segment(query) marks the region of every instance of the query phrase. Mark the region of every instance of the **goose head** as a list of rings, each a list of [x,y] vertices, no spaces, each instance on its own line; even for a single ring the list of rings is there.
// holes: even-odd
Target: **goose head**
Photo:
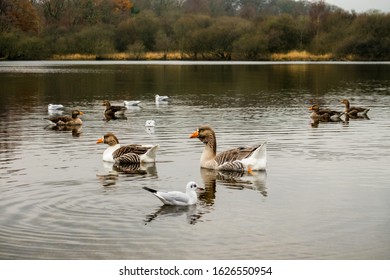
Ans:
[[[83,115],[84,113],[81,111],[77,110],[73,110],[72,113],[72,118],[74,118],[74,119],[78,117],[79,115]]]
[[[103,137],[99,138],[96,142],[96,144],[104,143],[109,145],[110,146],[114,146],[118,144],[119,144],[119,140],[117,138],[113,133],[109,132],[110,133],[106,133]]]

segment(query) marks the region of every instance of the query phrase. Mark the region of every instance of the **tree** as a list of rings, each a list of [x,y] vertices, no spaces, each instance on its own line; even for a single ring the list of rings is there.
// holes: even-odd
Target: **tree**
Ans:
[[[19,29],[26,32],[38,33],[40,30],[41,23],[37,13],[31,2],[28,0],[2,0],[0,3],[0,31],[8,31],[14,28]]]

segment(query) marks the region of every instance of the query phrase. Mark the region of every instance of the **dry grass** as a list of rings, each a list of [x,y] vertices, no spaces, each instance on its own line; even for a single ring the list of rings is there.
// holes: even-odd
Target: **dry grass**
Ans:
[[[271,56],[271,60],[276,61],[328,61],[333,59],[333,58],[331,54],[317,55],[309,53],[305,51],[291,51],[287,53],[280,53],[272,54]]]
[[[120,53],[114,53],[101,55],[83,54],[77,54],[55,55],[51,58],[54,60],[95,60],[99,59],[104,60],[188,60],[192,58],[187,55],[183,54],[179,52],[169,52],[165,56],[163,52],[148,52],[137,54],[126,52]],[[328,61],[334,59],[334,58],[331,54],[317,55],[309,53],[305,51],[291,51],[287,53],[276,53],[271,55],[270,58],[271,61]]]
[[[67,54],[63,55],[57,54],[59,55],[55,55],[51,58],[54,60],[96,60],[97,56],[95,55],[85,54],[81,54],[75,53],[77,54]]]

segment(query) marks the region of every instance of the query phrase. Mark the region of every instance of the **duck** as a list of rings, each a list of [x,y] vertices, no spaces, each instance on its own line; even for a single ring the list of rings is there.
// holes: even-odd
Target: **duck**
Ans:
[[[71,126],[82,125],[83,123],[81,119],[77,116],[85,114],[82,111],[78,110],[73,110],[71,116],[51,116],[47,118],[45,118],[58,126]]]
[[[227,150],[217,154],[217,145],[215,132],[209,125],[201,125],[196,131],[189,135],[190,138],[197,138],[206,145],[205,146],[200,159],[200,164],[201,168],[211,169],[225,171],[248,171],[249,173],[253,170],[266,170],[267,157],[266,156],[266,142],[249,147],[240,147]]]
[[[116,114],[121,114],[122,116],[127,109],[125,106],[112,106],[111,104],[108,100],[104,100],[102,104],[104,106],[106,106],[106,108],[104,112],[104,116],[108,119],[116,119]]]
[[[110,162],[118,164],[144,163],[150,163],[155,162],[156,158],[156,152],[160,145],[148,145],[134,144],[123,146],[121,146],[117,137],[113,133],[109,132],[103,136],[96,141],[96,144],[104,143],[109,146],[103,153],[102,160],[106,162]]]
[[[320,109],[319,105],[315,104],[308,108],[312,111],[312,112],[310,116],[312,119],[322,121],[336,121],[341,120],[340,117],[345,113],[325,108],[322,108]]]
[[[345,109],[344,110],[345,114],[349,116],[350,117],[366,116],[369,110],[370,110],[369,108],[359,107],[351,107],[348,99],[344,99],[339,102],[345,105]]]
[[[129,107],[133,106],[137,106],[142,102],[140,101],[136,100],[138,101],[124,101],[124,106]]]
[[[167,102],[169,98],[168,96],[161,96],[157,94],[156,93],[155,98],[156,103],[161,102]]]
[[[187,183],[186,187],[186,191],[185,193],[178,191],[172,191],[166,192],[160,191],[144,186],[143,189],[150,192],[160,200],[164,205],[177,206],[188,206],[196,204],[198,200],[196,190],[203,190],[196,182],[192,181],[191,181]]]

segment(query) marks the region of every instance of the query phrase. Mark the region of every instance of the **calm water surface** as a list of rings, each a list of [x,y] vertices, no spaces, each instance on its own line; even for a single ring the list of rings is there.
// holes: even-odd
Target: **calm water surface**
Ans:
[[[0,62],[0,259],[390,259],[390,110],[390,64],[337,63],[245,64],[170,63],[90,62]],[[219,151],[236,146],[268,142],[268,170],[251,175],[224,174],[199,169],[199,161],[203,146],[199,140],[187,138],[198,126],[206,123],[215,128]],[[95,144],[96,140],[109,130],[117,135],[121,143],[139,143],[160,144],[156,164],[142,167],[141,171],[124,172],[115,170],[100,159],[106,146]],[[339,101],[348,97],[352,104],[370,107],[369,118],[319,124],[311,123],[308,108],[314,101],[335,109],[343,109]],[[184,190],[185,184],[192,179],[206,187],[196,206],[184,208],[162,207],[160,201],[141,188],[146,186],[162,190]],[[82,109],[84,123],[80,131],[61,131],[52,129],[44,118],[48,116],[48,103],[60,103],[66,107],[65,115],[73,108]],[[141,108],[128,108],[125,119],[104,121],[102,99],[109,99],[115,106],[126,100],[141,100]],[[169,104],[155,105],[154,94],[171,96]],[[145,122],[150,119],[157,121],[154,130],[146,129]]]

